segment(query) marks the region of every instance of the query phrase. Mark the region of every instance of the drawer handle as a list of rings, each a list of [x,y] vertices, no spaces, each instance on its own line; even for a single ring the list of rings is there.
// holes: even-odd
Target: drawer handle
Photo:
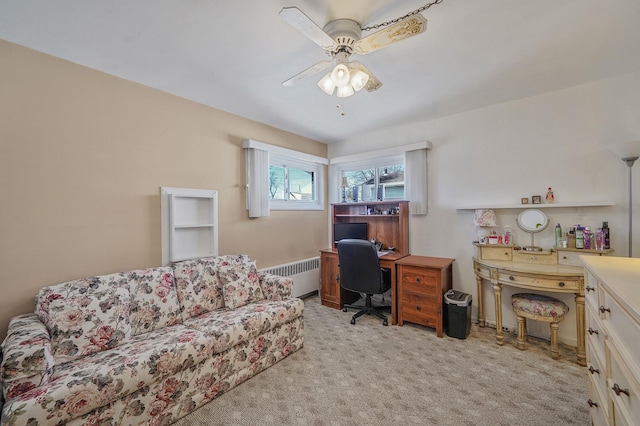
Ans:
[[[599,334],[597,330],[595,330],[590,327],[589,328],[588,330],[587,330],[590,335],[596,334],[597,335]]]
[[[558,283],[559,287],[564,287],[565,285],[565,283],[564,282],[560,282]]]
[[[588,405],[591,407],[598,407],[598,403],[593,401],[590,398],[588,401]]]
[[[509,276],[509,280],[514,281],[515,280],[514,276]]]
[[[586,286],[585,289],[587,292],[594,291],[595,291],[595,288],[594,287]]]
[[[416,278],[416,282],[419,283],[421,282],[421,278]]]
[[[481,272],[481,268],[477,268],[476,271]]]
[[[569,258],[567,256],[563,256],[563,260],[567,260]]]
[[[600,310],[601,313],[607,312],[611,313],[611,312],[610,308],[605,308],[604,306],[600,306],[599,310]]]
[[[619,393],[624,393],[625,395],[629,396],[630,394],[628,389],[624,389],[620,388],[618,384],[616,382],[612,388],[612,389],[616,394],[618,396],[621,394]]]
[[[600,374],[600,371],[592,366],[590,366],[588,370],[589,370],[592,375],[595,373]]]
[[[421,306],[417,305],[419,306],[416,306],[416,309],[419,311],[421,311]]]

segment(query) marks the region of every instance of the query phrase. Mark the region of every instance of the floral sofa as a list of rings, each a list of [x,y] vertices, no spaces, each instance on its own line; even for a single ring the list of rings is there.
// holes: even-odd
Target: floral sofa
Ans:
[[[37,297],[35,312],[12,318],[3,346],[2,376],[2,425],[117,424],[170,424],[303,347],[303,300],[291,297],[292,279],[257,272],[254,262],[244,255],[196,259],[177,263],[171,266],[131,271],[71,281],[41,289]]]

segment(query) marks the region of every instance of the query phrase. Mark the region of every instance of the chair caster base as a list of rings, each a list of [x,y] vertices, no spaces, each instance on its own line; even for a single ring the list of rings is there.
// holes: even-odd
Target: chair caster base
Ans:
[[[356,318],[354,318],[352,317],[350,321],[351,324],[354,325],[356,324]]]
[[[388,321],[389,320],[385,319],[383,321],[383,326],[388,326]]]

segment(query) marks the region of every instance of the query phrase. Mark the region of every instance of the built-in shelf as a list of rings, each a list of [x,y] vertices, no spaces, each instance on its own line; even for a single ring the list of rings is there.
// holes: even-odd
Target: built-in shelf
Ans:
[[[614,201],[588,201],[586,202],[551,203],[537,204],[482,204],[471,206],[467,206],[457,207],[457,210],[495,209],[524,209],[533,208],[537,209],[558,208],[568,208],[591,207],[603,207],[616,205]]]

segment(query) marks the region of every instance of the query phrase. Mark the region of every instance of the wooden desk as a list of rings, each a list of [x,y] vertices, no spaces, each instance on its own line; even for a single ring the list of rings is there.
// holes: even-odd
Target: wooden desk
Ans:
[[[354,303],[361,295],[344,289],[340,286],[339,277],[339,271],[338,254],[337,249],[326,249],[321,251],[321,286],[320,293],[322,305],[328,306],[337,309],[341,309],[346,304]],[[406,256],[406,255],[395,253],[390,253],[379,258],[381,267],[391,269],[391,325],[397,325],[396,286],[396,261]]]
[[[443,337],[443,297],[445,292],[452,288],[452,265],[455,259],[419,256],[410,255],[396,261],[397,273],[398,298],[396,303],[398,314],[398,325],[402,326],[405,321],[411,322],[435,328],[437,337]]]

